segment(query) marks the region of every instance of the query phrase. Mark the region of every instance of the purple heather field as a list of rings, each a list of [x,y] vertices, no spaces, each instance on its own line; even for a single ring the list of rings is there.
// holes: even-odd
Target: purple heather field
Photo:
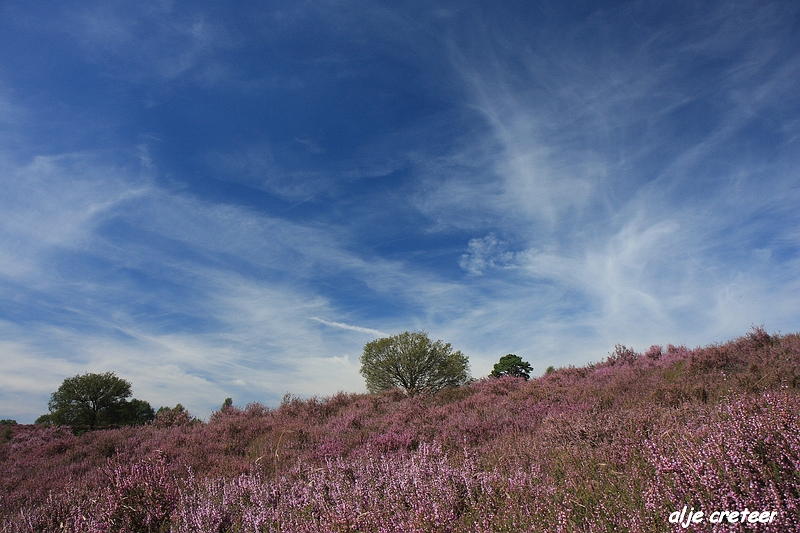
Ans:
[[[204,423],[187,417],[159,418],[151,425],[90,432],[75,437],[69,429],[27,425],[4,425],[0,446],[0,518],[3,532],[518,532],[800,531],[800,334],[770,335],[758,327],[749,334],[726,343],[694,349],[655,346],[640,354],[621,346],[603,362],[580,368],[559,368],[527,382],[516,378],[487,378],[461,388],[407,398],[398,390],[377,395],[340,393],[331,397],[304,400],[289,396],[274,410],[259,404],[224,408]]]

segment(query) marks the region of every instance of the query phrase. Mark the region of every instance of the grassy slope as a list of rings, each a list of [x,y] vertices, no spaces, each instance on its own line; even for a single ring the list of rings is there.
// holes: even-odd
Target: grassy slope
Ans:
[[[690,350],[682,347],[652,348],[642,355],[620,347],[607,361],[582,368],[564,368],[528,382],[511,378],[489,379],[434,395],[406,398],[396,390],[380,395],[339,394],[327,399],[288,399],[274,411],[258,405],[215,413],[208,423],[100,431],[75,437],[67,430],[16,425],[0,446],[0,514],[4,531],[474,531],[672,531],[667,515],[685,504],[704,510],[778,510],[774,524],[755,526],[761,531],[800,531],[800,339],[798,335],[770,336],[759,330],[725,344]],[[712,530],[710,524],[699,524],[694,530]]]

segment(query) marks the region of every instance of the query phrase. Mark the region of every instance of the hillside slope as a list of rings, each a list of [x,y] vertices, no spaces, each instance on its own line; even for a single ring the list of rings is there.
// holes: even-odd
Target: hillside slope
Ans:
[[[620,346],[606,361],[581,368],[563,368],[527,382],[516,378],[483,379],[469,386],[408,398],[396,391],[375,395],[341,393],[330,398],[303,400],[287,397],[277,410],[257,404],[216,412],[208,422],[162,427],[151,426],[91,432],[75,438],[67,428],[12,426],[0,443],[0,517],[3,531],[309,531],[625,531],[640,532],[685,530],[669,516],[683,508],[703,511],[691,531],[800,531],[800,335],[771,335],[757,329],[728,343],[690,350],[683,347],[653,347],[642,355]]]

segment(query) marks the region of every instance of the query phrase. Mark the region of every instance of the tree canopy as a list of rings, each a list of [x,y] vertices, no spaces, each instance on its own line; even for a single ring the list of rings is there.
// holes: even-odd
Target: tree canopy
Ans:
[[[196,422],[198,420],[191,415],[189,411],[179,402],[173,409],[165,406],[160,407],[156,413],[153,422],[154,426],[159,427],[168,427],[179,426]]]
[[[533,367],[528,363],[524,361],[518,356],[514,354],[507,354],[500,359],[498,363],[495,364],[490,375],[494,377],[508,376],[523,377],[526,381],[530,378],[530,374],[533,370]]]
[[[90,429],[111,425],[134,425],[144,423],[153,419],[154,411],[148,402],[136,399],[126,400],[132,395],[130,382],[118,377],[111,371],[102,374],[88,373],[65,379],[59,388],[51,396],[48,406],[50,413],[39,418],[36,423],[50,423],[58,425],[86,426]]]
[[[397,335],[375,340],[365,345],[361,359],[361,373],[365,379],[367,388],[370,392],[375,393],[398,387],[404,390],[409,396],[423,391],[436,392],[444,388],[464,385],[470,381],[468,358],[459,351],[454,351],[449,343],[438,340],[432,343],[425,332],[406,332]]]

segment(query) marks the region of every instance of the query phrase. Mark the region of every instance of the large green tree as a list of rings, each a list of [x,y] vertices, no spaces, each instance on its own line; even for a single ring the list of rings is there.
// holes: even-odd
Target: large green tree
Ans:
[[[493,377],[509,376],[522,377],[527,381],[529,378],[533,368],[530,364],[524,361],[518,356],[514,354],[507,354],[500,359],[498,363],[495,364],[490,375]]]
[[[101,374],[87,373],[65,379],[59,388],[51,396],[48,406],[50,413],[41,417],[37,422],[51,423],[58,425],[83,426],[91,429],[111,425],[134,425],[147,422],[153,419],[154,413],[149,403],[138,399],[127,400],[131,395],[131,383],[118,377],[112,371]]]
[[[464,385],[470,381],[468,358],[459,351],[454,351],[449,343],[438,340],[432,343],[425,332],[406,332],[376,340],[365,345],[361,359],[361,373],[365,378],[367,389],[374,393],[398,387],[410,395],[425,391],[436,392],[444,388]]]

